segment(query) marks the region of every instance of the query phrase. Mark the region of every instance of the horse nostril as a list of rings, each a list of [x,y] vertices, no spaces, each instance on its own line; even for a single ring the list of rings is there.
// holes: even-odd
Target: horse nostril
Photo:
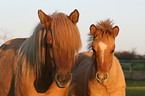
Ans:
[[[63,75],[59,73],[57,73],[56,75],[56,79],[58,82],[62,82],[61,81],[63,77]]]
[[[55,81],[58,87],[63,88],[67,87],[67,85],[68,87],[72,79],[72,73],[56,73],[55,77]]]
[[[108,77],[108,74],[105,74],[104,79],[105,81]]]
[[[99,73],[96,74],[97,76],[96,75],[97,79],[100,79]]]
[[[72,77],[72,75],[73,74],[69,73],[65,76],[65,78],[68,82],[71,81]]]
[[[101,83],[106,82],[106,81],[108,78],[108,73],[104,74],[96,73],[96,76],[97,80]]]
[[[72,74],[70,73],[66,74],[66,75],[61,73],[57,73],[56,76],[55,76],[57,81],[60,82],[67,82],[71,81],[72,77]]]

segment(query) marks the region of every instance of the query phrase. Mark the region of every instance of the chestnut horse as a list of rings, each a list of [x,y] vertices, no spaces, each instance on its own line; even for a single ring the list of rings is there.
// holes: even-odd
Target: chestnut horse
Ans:
[[[84,52],[79,54],[77,58],[76,56],[75,66],[74,68],[75,70],[73,74],[73,79],[71,84],[70,87],[69,95],[72,96],[125,96],[125,88],[126,86],[124,76],[122,69],[118,60],[114,55],[115,45],[115,38],[118,34],[119,30],[119,27],[118,26],[112,27],[113,25],[110,20],[100,22],[98,25],[91,25],[90,30],[91,36],[92,34],[91,41],[93,41],[89,44],[93,51],[94,52]]]
[[[79,16],[79,11],[75,10],[68,16],[63,13],[54,13],[54,14],[50,16],[45,14],[42,10],[39,10],[38,13],[39,18],[41,22],[38,24],[34,31],[34,32],[30,38],[16,39],[11,40],[7,42],[0,47],[0,95],[3,96],[66,96],[68,93],[68,88],[70,83],[72,79],[72,70],[73,64],[75,57],[76,52],[78,51],[81,46],[81,41],[79,32],[77,27],[76,24],[78,22]]]

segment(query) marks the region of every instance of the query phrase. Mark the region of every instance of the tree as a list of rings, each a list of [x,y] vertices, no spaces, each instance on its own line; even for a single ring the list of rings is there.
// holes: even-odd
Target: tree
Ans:
[[[0,45],[7,41],[9,39],[11,38],[9,37],[12,37],[10,33],[11,32],[9,32],[5,30],[0,29]]]

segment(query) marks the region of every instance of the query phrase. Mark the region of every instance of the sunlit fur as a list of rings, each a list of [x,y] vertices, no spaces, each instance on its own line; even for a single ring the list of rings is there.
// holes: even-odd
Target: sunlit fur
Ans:
[[[66,61],[66,63],[72,62],[73,59],[71,58],[74,58],[75,53],[73,52],[78,52],[78,51],[81,46],[81,41],[79,32],[77,27],[69,20],[68,21],[68,17],[63,14],[62,14],[55,15],[57,14],[53,15],[53,18],[51,23],[52,37],[56,39],[53,39],[54,53],[54,57],[55,55],[58,57],[54,59],[58,59],[56,61],[56,65],[57,63],[60,69],[62,66],[65,67],[65,65],[69,65],[67,64],[62,64],[65,63],[60,61]],[[58,56],[59,54],[60,56],[59,58]],[[65,71],[64,69],[61,70]],[[60,19],[57,18],[62,18]],[[61,58],[62,60],[59,59]]]
[[[45,96],[58,96],[63,93],[63,96],[66,96],[68,88],[60,88],[57,86],[53,75],[58,71],[54,69],[66,69],[63,71],[69,70],[71,73],[71,68],[73,64],[75,52],[77,52],[81,46],[81,41],[79,32],[77,27],[75,23],[74,25],[71,20],[68,17],[68,16],[62,13],[56,13],[51,16],[52,20],[49,28],[46,28],[39,23],[36,27],[31,37],[23,40],[19,39],[15,39],[7,42],[0,47],[0,69],[2,70],[0,73],[0,77],[6,77],[0,79],[0,92],[2,96]],[[38,93],[35,88],[34,85],[35,80],[38,82],[36,79],[38,79],[42,77],[43,76],[44,76],[41,81],[40,84],[45,83],[43,85],[47,86],[44,91]],[[48,32],[51,32],[52,40],[52,47],[54,52],[52,52],[51,51],[48,42],[47,44],[47,38]],[[52,57],[53,61],[49,56],[49,53],[51,52]],[[52,64],[54,59],[56,64],[56,65]],[[65,58],[60,56],[64,56],[64,55],[68,56]],[[4,79],[8,80],[5,83]],[[42,89],[40,88],[38,84],[38,88]],[[2,67],[5,66],[5,69]],[[42,72],[46,72],[45,74]],[[46,81],[42,81],[43,79]],[[57,63],[60,62],[62,63]],[[68,63],[63,63],[66,62]]]
[[[62,13],[57,14],[56,12],[51,18],[52,18],[51,25],[50,27],[52,32],[52,39],[53,43],[52,45],[54,49],[54,56],[56,57],[55,59],[56,64],[62,64],[60,65],[56,65],[57,68],[62,67],[68,66],[69,61],[68,62],[66,61],[69,60],[72,61],[70,64],[73,64],[73,56],[74,58],[75,51],[78,51],[81,45],[81,42],[79,32],[76,26],[69,20],[67,16]],[[17,60],[20,68],[18,68],[18,73],[16,74],[21,74],[21,70],[22,71],[22,75],[19,76],[23,76],[23,74],[32,76],[36,75],[38,76],[41,71],[41,69],[44,65],[45,63],[46,41],[46,30],[40,23],[36,28],[33,34],[29,39],[24,42],[19,50],[18,55],[18,60]],[[61,54],[66,54],[64,55],[69,57],[61,57]],[[60,61],[65,61],[67,62],[68,64],[63,64],[65,63]],[[71,73],[71,69],[72,65],[70,65],[70,71]],[[60,57],[57,58],[57,55],[58,56]],[[66,70],[62,70],[60,71],[64,71]],[[23,82],[25,81],[23,80],[22,80]],[[21,78],[23,77],[18,77]],[[62,51],[63,50],[65,51]],[[60,62],[62,63],[59,63]],[[25,73],[26,72],[28,73]]]
[[[92,48],[92,44],[94,41],[94,39],[97,40],[100,40],[104,35],[108,35],[112,32],[113,24],[111,20],[110,22],[110,19],[105,20],[107,21],[101,21],[96,24],[96,26],[97,30],[101,31],[95,34],[95,39],[94,37],[94,35],[93,37],[90,33],[89,35],[89,39],[88,42],[89,40],[88,49],[91,50]]]
[[[108,20],[99,22],[96,26],[96,29],[97,27],[95,34],[94,32],[93,40],[91,44],[91,45],[90,49],[91,47],[94,51],[94,57],[95,61],[94,62],[95,66],[97,66],[96,72],[97,71],[101,74],[106,74],[108,71],[111,65],[113,56],[114,53],[111,53],[112,50],[115,50],[115,37],[113,35],[113,27],[112,20],[111,22],[108,18]],[[103,50],[100,48],[100,44],[101,42],[106,45],[104,46],[106,47],[105,50]]]
[[[116,27],[113,27],[113,26],[110,20],[105,20],[107,21],[102,21],[99,23],[93,28],[92,27],[94,33],[91,33],[92,37],[91,38],[91,43],[89,43],[89,48],[93,49],[93,52],[83,52],[79,54],[76,58],[75,63],[75,68],[74,66],[75,71],[73,73],[73,79],[71,85],[70,84],[69,96],[125,96],[125,87],[126,87],[124,75],[118,59],[114,56],[115,41],[115,37],[117,36],[119,30],[118,31],[118,27]],[[98,80],[96,74],[99,73],[102,75],[102,74],[106,73],[106,71],[109,77],[103,81],[99,80],[101,81]],[[102,61],[102,57],[104,57],[103,62]],[[101,54],[104,53],[104,55]],[[116,30],[116,28],[117,28],[117,31]],[[118,32],[116,33],[113,32]],[[101,51],[103,50],[104,52]]]
[[[52,15],[52,19],[53,18],[51,22],[52,37],[54,38],[53,40],[55,47],[56,45],[61,49],[63,49],[68,51],[72,50],[73,52],[78,50],[80,48],[81,44],[80,36],[77,26],[72,23],[73,22],[69,20],[67,16],[62,13],[57,14],[56,12],[56,14]]]

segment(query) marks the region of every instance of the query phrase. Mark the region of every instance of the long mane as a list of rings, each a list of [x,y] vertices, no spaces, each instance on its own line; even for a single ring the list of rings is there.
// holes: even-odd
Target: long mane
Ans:
[[[17,58],[18,65],[20,68],[21,74],[23,70],[23,72],[33,73],[36,73],[38,76],[39,72],[40,68],[41,70],[42,65],[46,64],[45,63],[45,57],[46,53],[45,55],[46,49],[46,28],[45,28],[39,23],[36,27],[34,31],[34,32],[31,37],[26,40],[25,41],[20,47],[18,51]]]
[[[67,16],[62,13],[58,13],[60,14],[55,14],[52,16],[53,18],[51,23],[52,35],[54,39],[53,38],[54,45],[57,45],[58,47],[67,51],[71,50],[75,51],[79,51],[78,50],[81,46],[81,41],[79,32],[77,26],[73,24],[71,20],[69,20]]]
[[[93,42],[95,38],[101,38],[105,35],[107,35],[111,33],[112,31],[113,25],[112,21],[109,20],[111,19],[106,19],[108,20],[98,22],[96,25],[97,30],[101,30],[98,32],[100,33],[96,35],[98,36],[94,37],[90,34],[89,33],[89,38],[88,43],[89,41],[88,48],[90,51],[92,48],[92,42]]]
[[[61,13],[56,13],[51,16],[52,20],[50,25],[50,29],[48,30],[45,28],[39,23],[36,27],[31,37],[26,40],[21,46],[19,50],[18,49],[17,61],[19,65],[21,73],[26,72],[29,74],[36,74],[38,77],[41,73],[41,68],[45,65],[46,61],[45,63],[47,44],[46,40],[47,36],[46,35],[48,31],[53,33],[52,34],[53,46],[57,46],[59,52],[61,48],[62,49],[72,52],[77,51],[78,51],[81,46],[81,41],[79,32],[77,26],[73,24],[65,14]]]

